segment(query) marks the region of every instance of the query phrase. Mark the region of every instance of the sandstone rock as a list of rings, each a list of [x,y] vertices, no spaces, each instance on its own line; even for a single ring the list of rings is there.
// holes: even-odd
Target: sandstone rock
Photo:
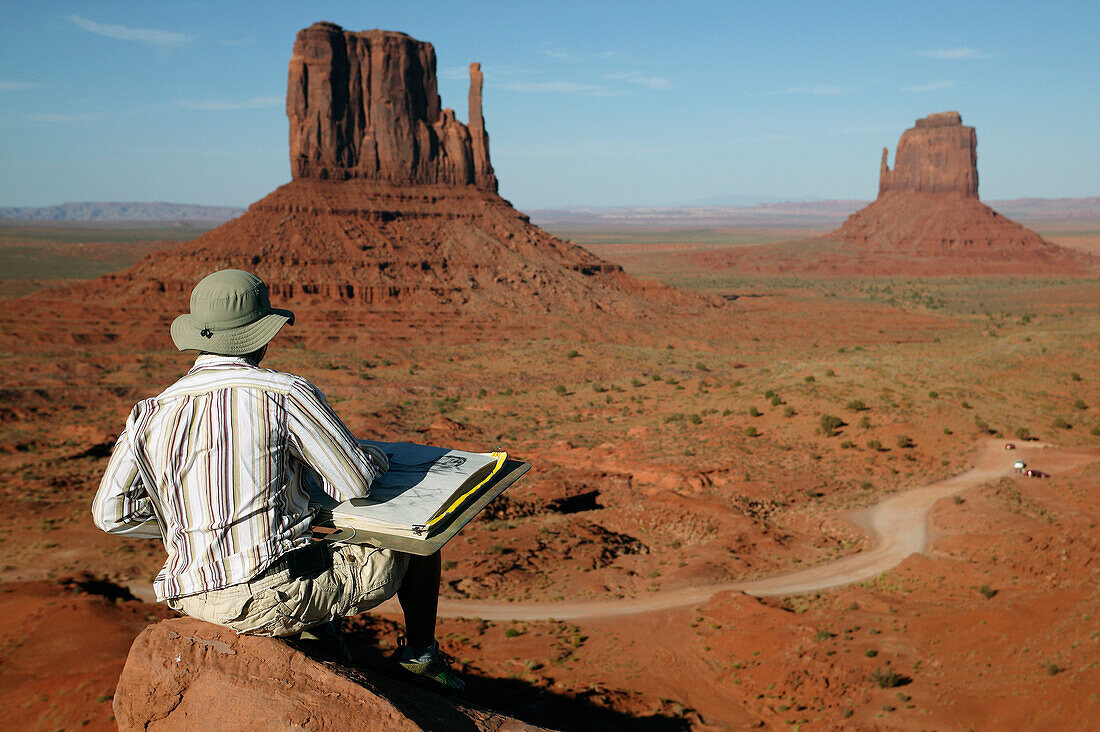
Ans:
[[[915,126],[905,131],[898,144],[894,170],[890,170],[887,164],[888,151],[884,147],[880,177],[879,196],[892,191],[909,191],[952,194],[972,198],[978,198],[978,182],[975,128],[962,125],[961,116],[956,112],[943,112],[917,120]]]
[[[934,271],[980,273],[984,264],[988,272],[1071,271],[1096,266],[1094,259],[1085,254],[1057,246],[1031,230],[997,213],[979,201],[975,129],[964,126],[958,112],[943,112],[920,119],[900,139],[893,171],[887,164],[888,150],[883,149],[878,199],[849,217],[842,226],[826,237],[854,246],[865,255],[878,252],[895,258],[889,263],[867,260],[866,270],[896,273],[898,265],[905,266],[897,257],[923,258],[919,268],[925,273]],[[929,265],[929,258],[963,263],[962,270],[951,264]]]
[[[469,706],[390,679],[368,676],[332,662],[318,662],[282,640],[238,635],[232,630],[182,617],[149,626],[135,639],[115,693],[113,707],[119,730],[263,730],[267,729],[354,730],[492,730],[498,732],[523,732],[543,729],[489,711]]]
[[[65,296],[115,303],[159,303],[173,311],[185,306],[192,286],[208,273],[228,266],[253,271],[268,283],[274,298],[295,308],[355,307],[361,312],[431,316],[434,323],[452,317],[500,321],[504,314],[538,315],[606,312],[663,319],[673,308],[721,306],[704,297],[680,293],[664,285],[639,282],[588,251],[545,233],[498,195],[481,108],[482,75],[479,64],[470,64],[469,127],[457,121],[451,109],[442,109],[437,91],[433,47],[401,33],[374,30],[351,34],[330,23],[317,23],[298,33],[289,69],[287,102],[293,180],[249,207],[245,214],[180,247],[150,255],[128,271],[69,289]]]
[[[457,121],[452,110],[442,108],[437,86],[435,50],[430,43],[420,42],[403,33],[375,30],[351,33],[332,23],[318,22],[298,33],[288,71],[287,113],[290,123],[290,157],[293,178],[339,179],[360,178],[398,183],[445,183],[455,185],[474,185],[489,192],[498,189],[488,156],[488,141],[481,112],[482,75],[478,64],[471,64],[470,128]]]

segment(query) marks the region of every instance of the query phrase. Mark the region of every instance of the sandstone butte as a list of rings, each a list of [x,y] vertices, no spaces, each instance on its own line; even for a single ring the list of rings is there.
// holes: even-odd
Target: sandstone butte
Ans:
[[[631,278],[618,266],[539,229],[498,194],[482,111],[483,76],[478,63],[470,64],[469,125],[459,122],[451,109],[443,108],[437,91],[436,58],[432,45],[398,32],[376,30],[349,32],[332,23],[320,22],[298,32],[289,64],[287,102],[292,180],[250,206],[242,216],[178,248],[151,254],[128,270],[69,290],[70,296],[137,305],[156,301],[174,309],[184,305],[195,282],[216,269],[235,267],[253,271],[268,282],[274,299],[297,307],[352,308],[362,312],[399,312],[492,319],[505,312],[522,315],[612,312],[648,318],[688,304],[709,309],[720,304]]]
[[[232,630],[184,617],[148,626],[135,640],[114,695],[113,708],[119,730],[189,729],[200,730],[307,729],[316,730],[471,730],[501,732],[536,732],[543,728],[456,701],[386,678],[362,673],[330,661],[318,661],[281,640],[238,635]]]
[[[977,139],[974,127],[964,126],[958,112],[951,111],[929,115],[904,132],[898,144],[893,171],[887,165],[888,149],[883,149],[878,197],[874,202],[849,217],[841,227],[827,237],[853,245],[873,256],[881,253],[974,260],[976,274],[982,272],[980,263],[1061,266],[1072,267],[1086,264],[1087,257],[1051,243],[1033,231],[999,214],[978,200]]]

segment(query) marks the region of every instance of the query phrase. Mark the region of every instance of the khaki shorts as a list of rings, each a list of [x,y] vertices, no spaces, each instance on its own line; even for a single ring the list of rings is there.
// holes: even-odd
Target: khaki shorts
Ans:
[[[323,543],[292,551],[251,581],[208,592],[168,600],[167,604],[174,609],[192,617],[231,628],[240,633],[270,636],[287,636],[340,617],[353,615],[375,607],[393,596],[400,586],[408,565],[409,556],[404,553],[362,545]]]

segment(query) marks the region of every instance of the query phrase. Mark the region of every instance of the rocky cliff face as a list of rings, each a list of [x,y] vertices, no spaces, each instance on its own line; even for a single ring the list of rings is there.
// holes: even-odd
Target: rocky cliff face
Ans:
[[[916,121],[915,126],[903,132],[898,145],[894,169],[890,170],[887,164],[888,150],[884,147],[880,175],[879,196],[895,191],[950,194],[970,198],[978,198],[978,182],[975,128],[962,125],[960,113],[952,111],[929,115]]]
[[[375,30],[351,34],[330,23],[317,23],[299,32],[289,66],[287,110],[290,121],[290,151],[294,179],[254,204],[241,216],[180,247],[151,255],[129,270],[74,289],[75,296],[129,302],[162,302],[176,309],[203,275],[230,266],[254,272],[268,282],[273,296],[295,307],[351,306],[362,311],[461,319],[602,312],[644,317],[688,305],[708,308],[720,303],[631,278],[619,267],[541,230],[497,194],[481,106],[483,76],[478,64],[470,64],[469,127],[457,121],[452,110],[442,108],[437,90],[433,47],[401,33]]]
[[[1096,264],[1090,257],[1049,242],[1033,231],[1000,215],[979,201],[975,129],[962,125],[961,115],[954,111],[934,114],[917,121],[914,127],[905,131],[899,142],[893,171],[887,165],[887,150],[883,150],[878,199],[849,217],[841,227],[826,237],[853,246],[865,259],[872,253],[890,258],[890,263],[876,262],[867,268],[882,272],[906,272],[906,260],[923,273],[996,273],[1079,270]]]
[[[433,46],[397,32],[374,30],[352,33],[332,23],[320,22],[298,32],[288,70],[287,114],[290,122],[290,157],[293,178],[342,180],[356,178],[403,184],[430,184],[475,185],[482,190],[497,191],[497,183],[489,160],[488,141],[481,110],[482,75],[478,64],[471,64],[469,127],[456,120],[453,110],[443,108],[437,91],[436,58]]]

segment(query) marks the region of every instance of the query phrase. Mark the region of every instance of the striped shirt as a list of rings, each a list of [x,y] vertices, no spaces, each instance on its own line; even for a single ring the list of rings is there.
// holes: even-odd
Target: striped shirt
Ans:
[[[308,544],[314,511],[309,505],[310,469],[324,491],[339,501],[367,495],[374,479],[386,468],[362,450],[316,388],[305,378],[260,368],[246,359],[203,354],[188,374],[155,398],[145,399],[134,407],[114,449],[92,507],[95,524],[109,533],[162,539],[169,557],[155,579],[154,590],[160,600],[209,591],[248,581],[292,549]]]

